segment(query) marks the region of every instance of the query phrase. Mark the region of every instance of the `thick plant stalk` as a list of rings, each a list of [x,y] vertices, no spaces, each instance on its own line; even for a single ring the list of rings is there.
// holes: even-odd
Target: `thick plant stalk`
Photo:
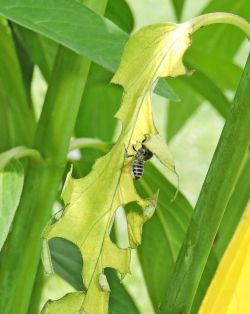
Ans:
[[[60,47],[57,55],[56,60],[38,127],[34,147],[39,150],[46,161],[42,164],[30,164],[25,182],[22,196],[16,217],[15,218],[12,230],[0,255],[0,313],[11,314],[15,313],[22,314],[27,314],[30,299],[40,257],[41,251],[41,244],[40,235],[51,214],[51,209],[56,198],[63,173],[68,151],[70,139],[73,131],[82,95],[89,70],[90,62],[86,59],[76,54],[65,48]],[[103,14],[107,0],[93,0],[88,2],[88,6]]]
[[[27,313],[27,310],[34,280],[40,256],[41,249],[40,236],[42,230],[49,218],[52,206],[58,192],[59,185],[64,169],[69,141],[74,125],[85,81],[88,73],[89,63],[65,48],[59,48],[55,67],[46,99],[38,129],[35,146],[41,153],[45,159],[45,163],[35,165],[33,162],[29,167],[19,208],[13,224],[13,229],[8,238],[0,257],[0,291],[1,295],[0,308],[0,312],[6,313]]]
[[[200,28],[209,25],[213,24],[220,23],[230,24],[235,26],[242,30],[247,36],[249,40],[250,38],[250,25],[247,20],[246,20],[239,16],[231,13],[219,12],[212,12],[195,17],[191,20],[190,21],[193,25],[193,30],[194,32]]]
[[[176,266],[169,285],[165,293],[165,297],[160,308],[162,313],[174,314],[185,313],[189,313],[208,257],[225,210],[237,180],[237,176],[248,148],[250,140],[249,126],[250,120],[250,56],[248,60],[235,96],[233,107],[226,122],[219,142],[193,214],[184,242],[177,260]]]
[[[46,276],[44,272],[44,267],[42,261],[43,260],[40,260],[36,275],[35,281],[33,287],[32,293],[30,301],[30,305],[27,314],[36,314],[40,313],[40,302],[44,286],[45,286],[46,282]]]

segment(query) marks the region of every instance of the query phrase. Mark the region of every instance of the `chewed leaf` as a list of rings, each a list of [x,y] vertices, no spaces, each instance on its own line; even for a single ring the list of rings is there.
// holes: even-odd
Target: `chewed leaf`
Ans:
[[[101,313],[108,313],[109,286],[103,271],[105,267],[112,267],[119,271],[122,277],[129,271],[130,257],[131,248],[135,248],[141,241],[142,226],[153,214],[156,204],[157,196],[151,200],[144,200],[136,192],[131,174],[131,159],[125,157],[125,147],[129,155],[134,154],[133,145],[144,140],[147,133],[151,136],[146,145],[151,145],[154,153],[168,167],[173,170],[173,163],[169,156],[168,149],[156,135],[158,133],[153,123],[151,103],[151,93],[158,79],[164,76],[174,76],[187,73],[180,59],[190,44],[191,26],[187,23],[178,25],[174,24],[161,24],[149,26],[134,34],[128,42],[119,68],[113,79],[114,83],[121,84],[124,88],[122,104],[116,116],[122,123],[122,131],[118,140],[109,153],[97,160],[90,173],[82,179],[75,179],[69,174],[66,180],[62,195],[65,206],[64,213],[58,221],[47,226],[43,235],[47,239],[61,237],[66,239],[78,246],[84,261],[82,276],[84,285],[87,289],[86,295],[75,294],[71,297],[67,296],[53,305],[49,303],[48,308],[54,306],[54,313],[86,313],[90,314]],[[110,240],[110,233],[117,208],[135,201],[141,208],[141,212],[127,214],[130,248],[122,249]],[[71,310],[64,301],[67,297],[75,302]]]
[[[53,314],[57,313],[64,314],[73,313],[79,313],[79,309],[84,298],[84,294],[81,292],[73,292],[75,293],[70,293],[66,295],[61,299],[54,301],[53,302],[49,300],[46,304],[41,313],[42,314]],[[84,312],[81,312],[81,314],[84,314]]]
[[[156,135],[152,136],[148,135],[147,140],[144,144],[149,150],[153,152],[155,156],[159,159],[162,164],[164,165],[170,170],[174,172],[175,172],[175,167],[174,163],[173,158],[169,149],[168,146],[160,135]]]
[[[182,58],[184,53],[191,43],[191,39],[192,27],[190,23],[177,24],[167,23],[162,23],[144,27],[132,36],[126,45],[119,69],[114,76],[112,82],[120,84],[127,90],[134,87],[134,85],[146,89],[154,83],[159,77],[176,76],[186,74],[186,70],[182,62]]]
[[[158,195],[158,193],[157,193],[154,198],[147,200],[144,201],[145,205],[141,213],[135,212],[129,212],[127,215],[128,231],[129,243],[131,248],[135,248],[139,245],[141,244],[142,230],[143,225],[146,221],[150,219],[154,213],[156,207]]]
[[[144,27],[132,36],[125,47],[121,63],[117,71],[112,80],[112,82],[123,86],[125,91],[122,105],[116,116],[118,118],[123,121],[123,132],[130,132],[130,136],[128,145],[137,141],[142,141],[145,133],[152,134],[157,134],[151,115],[151,93],[155,85],[160,77],[182,75],[187,73],[182,61],[182,58],[186,50],[191,45],[191,39],[192,27],[190,23],[177,24],[167,23],[161,23]]]

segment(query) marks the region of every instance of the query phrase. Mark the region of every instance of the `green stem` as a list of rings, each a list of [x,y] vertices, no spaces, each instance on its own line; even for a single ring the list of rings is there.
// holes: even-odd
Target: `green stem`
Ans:
[[[39,314],[40,312],[40,306],[42,293],[44,285],[45,285],[46,279],[44,272],[43,267],[42,261],[40,259],[39,265],[37,271],[36,277],[33,288],[32,292],[30,305],[28,310],[28,314]]]
[[[233,25],[241,29],[245,33],[249,40],[250,40],[250,23],[244,19],[237,15],[229,13],[220,12],[216,12],[214,13],[210,13],[199,16],[194,18],[187,23],[192,23],[193,27],[193,32],[194,32],[200,28],[207,25],[219,23],[224,23]]]
[[[198,200],[183,244],[176,263],[175,269],[161,306],[162,312],[170,314],[189,313],[203,272],[217,232],[226,207],[238,178],[237,177],[249,145],[250,139],[249,131],[250,111],[250,55],[248,60],[235,96],[234,104],[225,125],[206,178],[204,183]]]
[[[14,221],[12,230],[0,255],[0,313],[11,314],[15,313],[22,314],[26,314],[28,310],[31,296],[41,252],[41,242],[40,237],[43,229],[51,214],[51,210],[54,202],[57,196],[59,187],[65,166],[70,139],[72,135],[81,99],[88,73],[90,64],[88,60],[65,48],[60,47],[57,55],[56,60],[38,127],[34,146],[39,150],[46,161],[42,164],[31,163],[28,170],[19,207]],[[104,11],[98,11],[106,5],[107,0],[92,0],[91,7],[102,14]]]
[[[0,286],[1,297],[0,304],[0,311],[7,314],[12,313],[18,313],[22,314],[27,313],[34,280],[40,256],[41,246],[39,239],[42,230],[49,218],[52,206],[58,192],[59,185],[64,168],[70,137],[72,133],[80,102],[83,89],[87,75],[89,66],[88,62],[65,48],[59,48],[54,70],[52,74],[51,84],[48,90],[41,118],[39,122],[35,144],[36,148],[40,151],[45,160],[43,165],[32,163],[28,170],[18,211],[13,224],[13,230],[9,236],[0,257],[0,275],[1,279]]]

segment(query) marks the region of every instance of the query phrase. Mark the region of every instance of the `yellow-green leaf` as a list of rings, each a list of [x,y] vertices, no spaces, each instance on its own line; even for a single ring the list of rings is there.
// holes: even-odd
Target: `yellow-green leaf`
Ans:
[[[79,310],[83,301],[84,296],[82,292],[73,292],[75,293],[70,293],[66,295],[61,299],[54,301],[53,302],[49,300],[42,311],[43,314],[53,314],[58,313],[63,314],[76,313],[80,313]],[[81,312],[81,314],[84,314],[84,312]]]
[[[128,213],[127,217],[128,229],[128,233],[129,243],[131,248],[135,248],[141,243],[142,229],[143,225],[147,220],[151,218],[154,213],[155,208],[157,203],[158,193],[157,193],[154,198],[145,201],[145,205],[144,209],[142,213],[134,212],[132,211]]]
[[[159,159],[162,164],[164,165],[170,170],[174,172],[175,172],[175,169],[172,155],[171,154],[167,144],[165,143],[163,138],[160,135],[156,134],[158,135],[150,136],[144,144],[150,151],[154,152],[155,156]]]
[[[148,26],[133,35],[127,43],[119,69],[111,82],[122,85],[124,89],[122,104],[116,116],[122,123],[122,131],[118,140],[109,153],[97,160],[91,172],[85,177],[81,179],[74,179],[70,172],[66,180],[62,195],[65,206],[65,210],[60,220],[47,226],[43,234],[45,238],[62,237],[77,245],[83,257],[84,265],[82,273],[83,282],[87,290],[86,295],[74,295],[74,306],[71,310],[63,300],[48,305],[45,309],[45,314],[49,307],[53,308],[55,313],[108,313],[108,307],[109,287],[103,271],[104,267],[111,267],[117,269],[122,277],[129,271],[130,257],[130,248],[122,249],[116,246],[110,239],[110,233],[117,208],[135,201],[141,208],[141,212],[129,213],[127,218],[130,246],[133,248],[140,244],[143,223],[152,216],[156,203],[156,198],[144,200],[136,192],[131,174],[131,164],[135,158],[126,158],[125,147],[129,154],[135,154],[131,145],[136,144],[140,146],[147,134],[151,137],[147,144],[151,149],[170,169],[174,170],[174,165],[166,148],[159,147],[159,138],[152,118],[151,99],[152,90],[160,77],[167,76],[174,76],[186,73],[182,60],[182,56],[190,44],[191,26],[187,22],[179,25],[166,23]]]

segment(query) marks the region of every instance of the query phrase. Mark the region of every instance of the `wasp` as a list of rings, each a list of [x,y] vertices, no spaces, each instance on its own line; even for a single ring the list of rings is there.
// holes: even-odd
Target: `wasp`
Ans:
[[[135,152],[135,154],[131,154],[129,155],[126,148],[125,149],[125,153],[127,158],[131,157],[135,157],[134,158],[131,164],[131,174],[134,179],[137,180],[141,178],[143,174],[144,169],[144,165],[146,161],[147,161],[153,157],[153,153],[144,145],[143,144],[146,140],[147,138],[145,137],[143,141],[141,143],[141,147],[137,150],[134,144],[132,147]]]

